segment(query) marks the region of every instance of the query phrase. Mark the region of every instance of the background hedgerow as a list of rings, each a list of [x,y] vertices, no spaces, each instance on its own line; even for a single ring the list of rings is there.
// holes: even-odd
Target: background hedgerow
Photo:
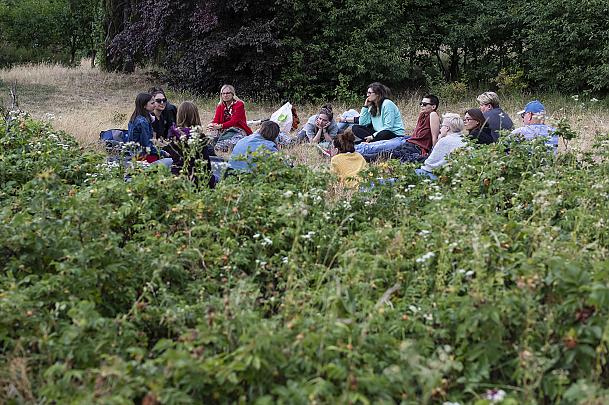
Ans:
[[[607,355],[609,348],[609,278],[607,225],[609,221],[608,136],[599,137],[595,147],[578,155],[569,152],[553,158],[543,144],[508,142],[460,150],[434,182],[414,176],[413,166],[392,162],[376,165],[363,175],[365,191],[335,194],[335,179],[323,169],[286,165],[283,157],[259,160],[254,173],[231,177],[211,191],[160,169],[127,169],[107,164],[103,155],[84,151],[67,135],[22,114],[0,122],[0,256],[0,399],[6,403],[56,402],[61,403],[369,403],[440,404],[447,402],[490,404],[499,390],[506,394],[501,403],[605,403],[609,398]],[[379,178],[395,178],[395,183],[378,182]]]

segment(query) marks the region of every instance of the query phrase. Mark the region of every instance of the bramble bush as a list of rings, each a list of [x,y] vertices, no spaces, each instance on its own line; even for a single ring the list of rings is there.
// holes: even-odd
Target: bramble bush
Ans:
[[[61,403],[364,403],[591,404],[609,401],[607,354],[609,347],[609,278],[607,225],[609,220],[608,136],[587,154],[552,156],[543,144],[507,142],[458,151],[435,183],[414,175],[413,166],[390,162],[373,166],[363,179],[376,185],[342,200],[330,192],[334,178],[303,166],[288,167],[280,157],[259,161],[253,173],[231,177],[212,190],[171,175],[164,168],[128,169],[129,182],[121,168],[106,164],[103,156],[82,151],[69,136],[21,115],[0,124],[0,253],[3,258],[0,280],[0,397],[4,403],[52,402]],[[397,179],[394,184],[377,184],[378,177]]]

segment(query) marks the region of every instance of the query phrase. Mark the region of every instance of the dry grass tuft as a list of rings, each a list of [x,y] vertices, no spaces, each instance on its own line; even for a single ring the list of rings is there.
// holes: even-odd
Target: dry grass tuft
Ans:
[[[329,167],[330,157],[323,155],[318,148],[311,144],[301,144],[291,147],[284,148],[285,153],[290,156],[294,163],[308,166],[317,171],[328,170]]]
[[[9,361],[2,376],[0,378],[0,402],[5,403],[13,401],[16,403],[34,403],[35,398],[32,392],[31,383],[29,377],[29,372],[26,358],[22,357],[12,357]]]

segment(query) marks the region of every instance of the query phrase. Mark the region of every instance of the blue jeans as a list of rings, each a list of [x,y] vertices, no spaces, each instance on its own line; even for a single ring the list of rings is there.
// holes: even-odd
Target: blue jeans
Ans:
[[[361,154],[367,160],[372,159],[377,157],[383,153],[388,153],[402,145],[408,137],[398,137],[391,139],[387,140],[368,143],[362,143],[355,145],[355,150]]]
[[[162,158],[152,163],[151,165],[157,165],[161,164],[170,169],[170,171],[173,163],[173,159],[171,158]]]
[[[418,169],[415,169],[415,173],[419,176],[425,176],[431,179],[432,180],[437,180],[437,176],[433,174],[433,173],[420,168],[416,168]]]

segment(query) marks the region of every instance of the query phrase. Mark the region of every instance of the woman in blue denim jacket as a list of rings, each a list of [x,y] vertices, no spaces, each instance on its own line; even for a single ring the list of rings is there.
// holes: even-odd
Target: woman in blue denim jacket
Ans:
[[[170,168],[173,162],[171,158],[160,159],[160,154],[152,142],[153,132],[151,122],[151,113],[155,107],[155,101],[151,94],[147,93],[141,93],[136,97],[135,104],[135,109],[130,119],[128,126],[128,141],[138,143],[142,148],[139,158],[145,160],[149,163],[160,163]]]

